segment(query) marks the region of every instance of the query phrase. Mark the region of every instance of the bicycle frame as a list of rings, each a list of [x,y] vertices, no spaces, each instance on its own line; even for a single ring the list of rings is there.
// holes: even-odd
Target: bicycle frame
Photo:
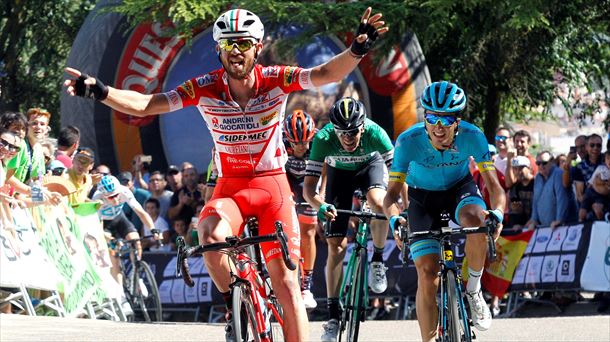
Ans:
[[[439,261],[440,269],[439,273],[440,281],[440,296],[438,316],[438,322],[439,336],[445,336],[448,325],[448,318],[447,311],[450,304],[448,291],[445,287],[445,280],[447,280],[447,272],[453,271],[455,278],[455,288],[458,301],[458,306],[464,327],[465,341],[471,341],[473,337],[471,326],[471,322],[465,307],[462,286],[462,279],[460,270],[454,259],[454,253],[453,246],[450,240],[450,235],[443,235],[440,241],[442,248]]]
[[[368,224],[364,219],[360,219],[354,242],[354,248],[351,253],[341,284],[340,293],[339,297],[341,301],[342,308],[347,306],[347,297],[345,291],[345,289],[349,281],[350,289],[353,282],[354,273],[356,264],[360,249],[364,249],[365,253],[365,262],[368,261],[367,255],[368,241]],[[364,291],[365,293],[364,303],[368,303],[368,291]],[[368,266],[365,269],[365,279],[368,279]]]
[[[282,222],[275,222],[276,233],[260,236],[253,236],[242,238],[231,236],[226,238],[226,242],[214,243],[192,247],[185,249],[184,239],[178,237],[177,244],[178,248],[177,269],[177,276],[181,273],[186,284],[191,287],[195,285],[189,273],[187,258],[195,254],[199,254],[211,251],[217,251],[228,255],[235,267],[230,273],[232,281],[229,286],[232,292],[238,286],[245,285],[248,290],[248,295],[254,308],[256,325],[256,340],[265,341],[270,341],[270,333],[272,328],[269,322],[272,314],[282,327],[284,322],[278,309],[278,303],[270,284],[270,280],[263,267],[261,254],[259,249],[255,248],[254,260],[246,254],[246,249],[251,246],[256,246],[263,242],[279,241],[284,262],[289,270],[295,270],[296,266],[290,259],[287,244],[287,239],[283,229]],[[264,306],[265,310],[261,310]]]

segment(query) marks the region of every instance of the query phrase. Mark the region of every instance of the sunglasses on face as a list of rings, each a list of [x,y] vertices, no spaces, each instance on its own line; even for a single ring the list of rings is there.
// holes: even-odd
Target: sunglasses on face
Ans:
[[[593,143],[589,144],[589,147],[592,148],[601,148],[602,146],[602,144],[600,143]]]
[[[235,46],[240,52],[244,52],[247,51],[252,48],[255,44],[255,42],[249,39],[222,39],[218,42],[220,48],[228,52],[231,52]]]
[[[338,137],[343,138],[348,138],[355,137],[360,132],[360,128],[355,128],[357,129],[349,130],[341,130],[335,129],[335,133],[336,133]]]
[[[4,139],[0,139],[0,147],[6,148],[9,152],[19,152],[21,148],[20,146],[17,146],[10,143]]]
[[[441,126],[450,126],[456,122],[457,121],[457,117],[452,115],[445,115],[429,114],[425,114],[424,117],[427,123],[431,125],[436,125],[440,122]]]
[[[548,161],[536,161],[536,165],[541,166],[545,166],[550,162]]]
[[[115,194],[108,196],[107,195],[107,199],[113,200],[119,196],[119,193],[115,193]]]
[[[507,140],[509,138],[506,136],[502,136],[496,135],[495,137],[495,141],[499,141],[503,142]]]

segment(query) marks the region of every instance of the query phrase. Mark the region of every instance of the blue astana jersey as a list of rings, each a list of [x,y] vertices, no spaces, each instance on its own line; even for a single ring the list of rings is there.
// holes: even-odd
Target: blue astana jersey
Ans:
[[[390,181],[405,182],[411,187],[435,191],[447,190],[469,174],[469,156],[473,157],[481,172],[495,170],[488,148],[488,144],[482,131],[477,127],[465,121],[459,121],[458,132],[452,147],[443,151],[438,150],[433,147],[427,134],[424,123],[418,123],[399,135],[396,144],[393,163],[390,169]]]

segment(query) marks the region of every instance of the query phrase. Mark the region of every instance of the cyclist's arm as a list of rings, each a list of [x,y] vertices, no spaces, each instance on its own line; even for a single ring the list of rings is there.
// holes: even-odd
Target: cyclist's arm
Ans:
[[[361,59],[353,56],[348,49],[335,56],[325,63],[317,66],[311,69],[311,81],[314,86],[319,87],[333,82],[337,82],[345,78],[348,74],[354,70],[359,63]]]
[[[160,93],[154,94],[144,94],[130,90],[125,90],[109,87],[108,97],[101,102],[112,108],[123,113],[141,117],[166,113],[170,111],[169,103],[165,95]]]
[[[335,56],[325,63],[315,67],[311,71],[311,80],[313,85],[317,87],[333,82],[339,81],[343,79],[352,71],[353,71],[364,56],[358,56],[353,53],[350,46],[345,51]],[[377,34],[381,35],[387,32],[388,28],[382,20],[382,15],[378,13],[371,16],[372,11],[370,7],[364,12],[360,22],[363,24],[367,23],[371,25],[377,30]],[[357,42],[365,42],[369,37],[364,33],[359,35],[355,38]],[[373,37],[373,42],[377,38]]]
[[[499,182],[495,168],[491,168],[484,171],[480,169],[481,173],[480,173],[490,194],[491,209],[498,209],[503,213],[506,206],[506,199],[505,192]]]
[[[150,229],[156,228],[154,226],[154,222],[148,213],[140,206],[134,206],[132,208],[144,225],[144,226],[149,228]]]
[[[316,188],[320,177],[314,176],[305,176],[304,180],[303,195],[305,199],[315,210],[319,210],[320,206],[324,203],[324,199],[316,192]]]
[[[405,188],[405,183],[401,181],[389,181],[387,191],[383,201],[383,205],[384,213],[388,219],[392,217],[401,213],[400,207],[398,201],[402,194]]]

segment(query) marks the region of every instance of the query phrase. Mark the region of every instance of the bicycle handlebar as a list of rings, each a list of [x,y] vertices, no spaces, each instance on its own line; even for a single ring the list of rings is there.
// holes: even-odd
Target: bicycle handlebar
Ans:
[[[386,216],[385,215],[372,212],[364,211],[358,211],[339,209],[335,209],[338,214],[344,214],[357,217],[360,218],[367,218],[374,219],[387,220]]]
[[[292,271],[296,270],[296,266],[290,258],[288,247],[288,240],[281,222],[277,221],[275,224],[276,233],[259,236],[253,236],[244,238],[240,238],[236,236],[230,236],[226,238],[225,242],[218,242],[186,248],[184,238],[180,237],[177,238],[177,255],[176,276],[181,276],[186,284],[190,287],[194,287],[194,282],[190,274],[187,258],[191,256],[207,252],[225,249],[236,251],[249,246],[266,242],[279,241],[281,251],[283,260],[287,268]]]

